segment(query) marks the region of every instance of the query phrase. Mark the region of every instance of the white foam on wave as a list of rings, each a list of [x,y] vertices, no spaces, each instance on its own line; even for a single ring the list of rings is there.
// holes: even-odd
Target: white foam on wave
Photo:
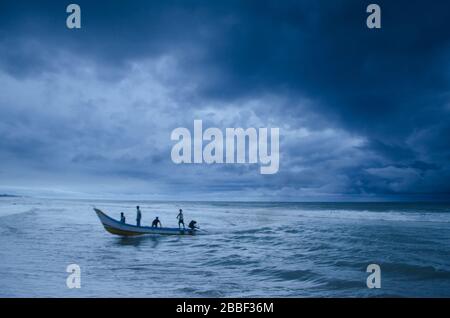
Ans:
[[[411,211],[405,212],[393,211],[379,212],[363,210],[327,210],[319,211],[299,211],[298,216],[313,218],[330,218],[338,220],[355,220],[378,221],[415,222],[427,222],[446,223],[450,223],[450,213],[440,212],[417,212]]]

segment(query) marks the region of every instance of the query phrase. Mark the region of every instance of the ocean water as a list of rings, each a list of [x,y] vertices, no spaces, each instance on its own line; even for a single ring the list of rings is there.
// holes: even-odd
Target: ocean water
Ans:
[[[400,203],[259,203],[145,202],[68,200],[59,200],[24,198],[0,198],[0,296],[7,297],[271,297],[450,297],[450,204]],[[205,231],[200,235],[189,237],[152,236],[132,238],[122,238],[111,235],[104,230],[92,209],[93,204],[117,219],[121,211],[125,212],[128,221],[134,222],[136,204],[141,206],[144,224],[149,224],[154,216],[159,216],[164,226],[175,226],[178,208],[184,208],[186,222],[194,218]],[[81,267],[81,289],[69,289],[66,285],[66,266],[75,263]],[[366,269],[369,264],[378,264],[381,268],[381,289],[368,289],[366,285]]]

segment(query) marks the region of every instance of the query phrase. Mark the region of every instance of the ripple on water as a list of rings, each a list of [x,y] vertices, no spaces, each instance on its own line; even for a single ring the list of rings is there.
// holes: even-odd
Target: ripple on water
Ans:
[[[409,279],[420,280],[443,280],[450,281],[450,271],[442,269],[439,269],[433,266],[426,266],[414,264],[406,263],[402,263],[388,262],[383,264],[383,273],[395,275],[399,277],[404,277],[409,280]]]

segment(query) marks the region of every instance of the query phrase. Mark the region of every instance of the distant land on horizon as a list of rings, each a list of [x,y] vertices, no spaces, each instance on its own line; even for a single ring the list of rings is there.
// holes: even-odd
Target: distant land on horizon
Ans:
[[[409,198],[364,198],[336,200],[266,200],[227,200],[223,198],[216,200],[182,199],[164,198],[154,198],[150,199],[146,198],[126,197],[128,196],[111,198],[112,197],[81,197],[49,196],[22,194],[16,194],[0,193],[0,198],[28,198],[58,200],[70,200],[93,201],[117,201],[140,202],[182,202],[231,203],[292,203],[307,204],[328,203],[351,204],[362,204],[371,203],[384,204],[388,203],[397,204],[450,204],[450,200],[446,197],[431,199],[423,196],[416,198],[407,197]]]

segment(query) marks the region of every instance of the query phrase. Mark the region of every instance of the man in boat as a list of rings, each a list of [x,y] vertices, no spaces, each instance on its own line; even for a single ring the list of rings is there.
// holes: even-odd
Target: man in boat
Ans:
[[[121,223],[126,223],[126,220],[123,212],[121,212],[121,220],[120,218]]]
[[[179,209],[179,214],[177,216],[179,229],[180,228],[182,227],[180,225],[182,224],[183,225],[183,229],[185,229],[184,218],[182,211],[182,209]]]
[[[161,228],[162,226],[162,225],[158,217],[157,217],[153,220],[152,225],[152,227],[156,228],[158,227],[158,223]]]
[[[135,207],[137,208],[137,212],[136,221],[138,227],[142,226],[141,225],[141,221],[142,215],[140,209],[140,207],[139,206]]]
[[[197,225],[196,227],[197,222],[194,220],[193,220],[189,223],[188,227],[192,230],[200,229]]]

